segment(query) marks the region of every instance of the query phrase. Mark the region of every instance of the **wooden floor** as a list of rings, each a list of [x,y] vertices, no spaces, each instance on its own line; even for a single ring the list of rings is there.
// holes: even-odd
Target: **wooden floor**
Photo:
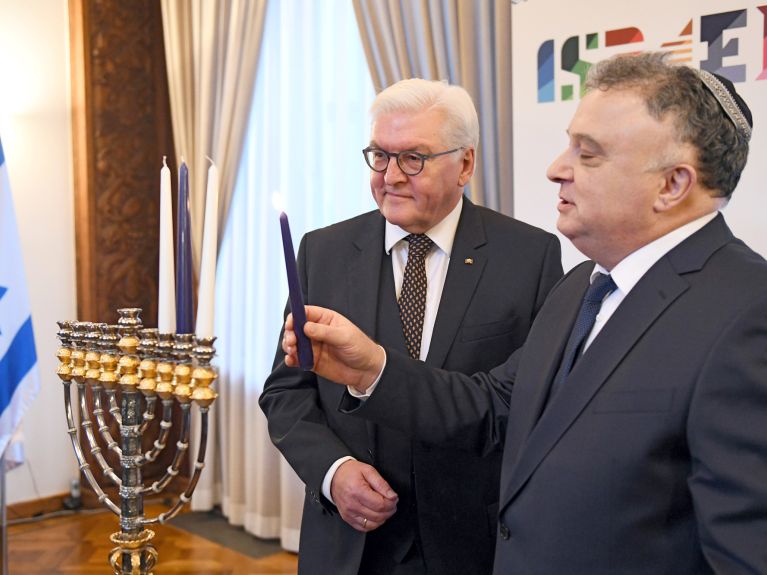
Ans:
[[[108,554],[113,546],[109,539],[110,534],[119,530],[116,516],[108,512],[85,514],[49,519],[40,522],[10,526],[8,533],[9,571],[11,575],[104,575],[112,572],[108,562]],[[154,575],[257,575],[266,574],[295,575],[297,571],[297,556],[285,552],[258,559],[248,557],[203,538],[169,525],[153,528],[156,533],[154,543],[160,557]]]

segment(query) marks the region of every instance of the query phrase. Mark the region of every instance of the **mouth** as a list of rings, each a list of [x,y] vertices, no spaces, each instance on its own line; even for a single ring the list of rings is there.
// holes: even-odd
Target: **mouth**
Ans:
[[[412,198],[412,196],[408,194],[399,193],[392,191],[385,191],[384,194],[386,197],[390,197],[400,199],[408,199]]]
[[[561,196],[559,198],[558,209],[563,209],[574,204],[565,198]]]

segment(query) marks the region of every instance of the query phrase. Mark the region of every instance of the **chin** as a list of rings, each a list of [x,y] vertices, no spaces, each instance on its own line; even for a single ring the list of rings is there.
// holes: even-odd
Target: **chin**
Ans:
[[[381,211],[385,217],[390,223],[403,227],[409,223],[413,223],[413,218],[404,210],[389,206],[384,205]]]
[[[578,240],[579,234],[577,229],[573,226],[568,226],[567,223],[563,223],[559,221],[556,226],[559,233],[560,233],[572,243],[575,244]]]
[[[561,215],[560,215],[556,223],[556,227],[559,232],[565,236],[569,238],[569,236],[567,232],[568,228],[567,222],[564,219]]]

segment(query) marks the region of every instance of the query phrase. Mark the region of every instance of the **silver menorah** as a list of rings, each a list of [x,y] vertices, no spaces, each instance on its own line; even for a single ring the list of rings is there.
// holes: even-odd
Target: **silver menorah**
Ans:
[[[196,338],[191,334],[158,333],[158,329],[142,328],[139,308],[118,309],[119,319],[117,325],[77,321],[60,321],[58,335],[61,345],[57,353],[60,364],[57,373],[64,386],[64,399],[68,430],[81,471],[101,503],[119,517],[120,530],[109,537],[116,546],[109,552],[109,561],[115,575],[151,575],[159,554],[152,543],[155,534],[148,526],[162,524],[175,516],[190,499],[204,467],[208,429],[208,412],[217,395],[210,387],[217,375],[209,363],[215,354],[214,338]],[[151,519],[144,516],[144,495],[160,495],[177,475],[189,445],[192,403],[197,404],[201,415],[199,443],[194,470],[184,490],[168,510]],[[166,449],[171,430],[174,405],[181,409],[180,435],[171,464],[160,479],[144,485],[141,468],[155,460]],[[83,450],[84,444],[102,471],[102,481],[109,482],[118,488],[119,502],[113,502],[96,479]],[[143,452],[144,436],[150,433],[150,423],[158,416],[158,400],[162,407],[160,426],[150,450]],[[120,470],[114,471],[104,455],[104,450],[111,451],[119,458]],[[119,443],[112,434],[110,424],[119,428]],[[77,401],[73,403],[71,383],[77,384]],[[92,399],[92,407],[88,401],[88,388]]]

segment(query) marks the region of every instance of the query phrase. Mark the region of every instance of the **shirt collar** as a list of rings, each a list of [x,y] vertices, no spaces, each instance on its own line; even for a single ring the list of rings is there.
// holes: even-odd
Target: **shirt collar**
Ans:
[[[456,232],[460,218],[463,202],[463,195],[460,200],[449,214],[441,221],[425,233],[433,241],[436,246],[446,254],[450,256]],[[388,255],[396,244],[410,234],[410,233],[397,226],[386,221],[385,226],[385,250]]]
[[[596,264],[590,278],[592,282],[598,273],[610,274],[618,288],[625,296],[651,267],[667,253],[683,241],[698,231],[715,218],[718,212],[714,211],[673,230],[665,235],[649,243],[628,255],[622,260],[609,272],[602,265]]]

